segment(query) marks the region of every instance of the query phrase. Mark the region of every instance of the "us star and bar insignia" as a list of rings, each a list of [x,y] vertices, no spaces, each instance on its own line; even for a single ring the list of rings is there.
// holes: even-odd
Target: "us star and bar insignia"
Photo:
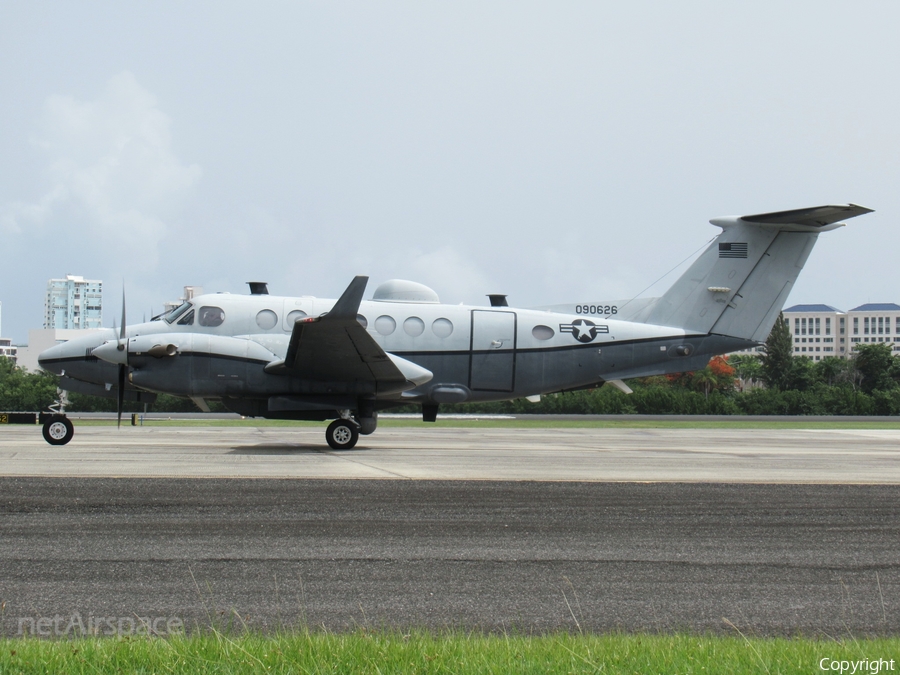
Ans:
[[[595,325],[592,321],[585,319],[578,319],[569,324],[560,324],[559,329],[561,333],[571,333],[579,342],[586,343],[592,342],[596,338],[597,334],[605,333],[609,333],[609,329],[607,325]]]

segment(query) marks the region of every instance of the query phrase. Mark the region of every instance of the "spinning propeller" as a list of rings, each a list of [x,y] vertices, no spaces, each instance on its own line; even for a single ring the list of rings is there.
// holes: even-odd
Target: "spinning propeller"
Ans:
[[[170,358],[178,355],[178,345],[170,343],[157,343],[155,336],[135,336],[129,340],[126,333],[126,308],[124,288],[123,287],[121,325],[117,327],[115,320],[113,322],[114,340],[108,340],[101,345],[93,349],[91,353],[96,357],[106,362],[117,366],[117,425],[121,427],[121,420],[124,406],[126,379],[130,367],[140,367],[140,358],[135,366],[130,365],[129,342],[133,350],[132,354],[139,356],[145,355],[157,359]]]

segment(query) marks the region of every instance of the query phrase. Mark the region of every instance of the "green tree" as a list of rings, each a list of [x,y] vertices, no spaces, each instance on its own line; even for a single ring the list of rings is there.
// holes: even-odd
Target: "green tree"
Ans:
[[[897,387],[897,379],[900,374],[900,369],[892,352],[891,343],[877,343],[873,344],[856,344],[855,365],[861,376],[860,385],[862,390],[866,393],[871,393],[875,391],[889,391]]]
[[[793,342],[789,327],[781,313],[777,319],[766,341],[760,359],[762,367],[762,379],[768,387],[784,390],[789,388],[791,368],[793,361]]]
[[[817,374],[814,361],[810,357],[804,356],[792,357],[789,365],[783,376],[781,389],[786,390],[790,390],[805,391],[813,387],[817,381]]]
[[[820,361],[815,363],[815,374],[818,381],[830,386],[834,385],[841,382],[848,382],[852,380],[851,370],[853,365],[852,361],[833,356],[827,356]]]
[[[703,390],[706,399],[708,399],[710,390],[718,384],[718,377],[708,366],[703,369],[693,373],[693,381],[694,385]]]
[[[753,385],[762,379],[763,370],[761,361],[756,355],[744,354],[733,354],[728,357],[728,364],[734,368],[735,375],[740,382],[740,389],[742,392],[746,388],[753,388]]]
[[[10,360],[4,357],[0,357],[0,410],[9,411],[36,411],[45,409],[57,399],[57,376],[41,371],[31,374],[24,369],[18,367]]]

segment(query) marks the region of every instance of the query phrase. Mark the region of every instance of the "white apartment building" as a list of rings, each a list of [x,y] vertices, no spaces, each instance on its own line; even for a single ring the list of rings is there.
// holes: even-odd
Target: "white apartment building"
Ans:
[[[11,338],[0,338],[0,357],[10,358],[15,363],[17,359],[17,355],[18,347],[11,345]]]
[[[15,363],[17,356],[17,347],[11,344],[11,339],[0,337],[0,357],[5,357],[10,359]],[[2,302],[0,302],[0,336],[2,336]]]
[[[45,309],[44,329],[70,330],[75,329],[98,329],[102,327],[102,280],[85,280],[82,276],[66,275],[65,279],[52,279],[48,280]]]

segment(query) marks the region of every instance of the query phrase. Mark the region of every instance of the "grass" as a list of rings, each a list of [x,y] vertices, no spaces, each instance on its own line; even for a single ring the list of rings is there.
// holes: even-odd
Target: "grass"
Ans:
[[[823,420],[812,416],[800,421],[743,420],[739,417],[727,420],[702,420],[696,421],[682,420],[675,416],[670,420],[646,420],[627,416],[614,420],[597,420],[485,419],[474,416],[470,419],[439,419],[434,423],[424,423],[419,419],[379,418],[379,428],[401,428],[416,427],[439,428],[520,429],[578,429],[585,428],[608,429],[870,429],[900,430],[900,420],[842,421]],[[145,419],[144,426],[198,427],[320,427],[324,428],[326,422],[307,422],[287,420],[247,419]],[[115,420],[74,419],[75,426],[115,426]],[[123,418],[123,425],[130,425],[130,415]]]
[[[318,632],[285,633],[268,636],[259,634],[227,635],[215,631],[203,634],[165,638],[82,638],[67,640],[45,640],[30,638],[0,640],[0,673],[214,673],[218,674],[273,673],[347,674],[360,673],[519,673],[525,674],[582,673],[805,673],[823,672],[819,665],[821,660],[849,662],[844,672],[851,673],[851,662],[895,659],[893,671],[900,667],[900,638],[865,639],[845,641],[727,636],[589,634],[579,635],[560,633],[541,636],[495,635],[414,631],[410,633],[361,631],[341,634]],[[857,665],[856,673],[879,672]],[[880,670],[892,672],[885,663]],[[830,673],[841,667],[836,663]]]

